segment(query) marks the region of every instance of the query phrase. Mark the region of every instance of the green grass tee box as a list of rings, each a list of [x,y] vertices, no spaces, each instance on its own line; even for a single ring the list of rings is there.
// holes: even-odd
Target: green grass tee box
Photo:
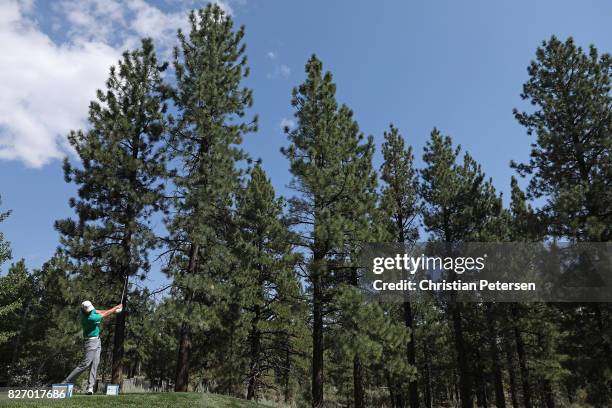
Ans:
[[[75,395],[70,399],[50,400],[38,400],[16,401],[0,400],[0,407],[59,407],[82,408],[122,407],[177,408],[199,407],[208,408],[263,408],[271,406],[221,395],[205,393],[142,393],[140,394],[124,394],[117,396],[95,395],[91,396],[81,395]]]

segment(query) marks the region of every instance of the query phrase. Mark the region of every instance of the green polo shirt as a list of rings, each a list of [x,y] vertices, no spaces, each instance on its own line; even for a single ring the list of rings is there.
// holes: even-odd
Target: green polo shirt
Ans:
[[[99,336],[100,328],[100,324],[102,320],[102,316],[94,309],[89,313],[84,313],[81,309],[80,314],[80,321],[83,331],[83,336],[86,338]]]

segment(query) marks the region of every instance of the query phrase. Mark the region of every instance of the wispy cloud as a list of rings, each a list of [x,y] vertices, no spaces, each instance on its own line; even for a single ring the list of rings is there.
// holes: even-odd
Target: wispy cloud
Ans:
[[[291,70],[288,66],[284,64],[280,64],[279,69],[279,74],[285,78],[286,78],[290,75],[291,71]]]
[[[209,0],[209,2],[219,5],[224,12],[232,17],[234,14],[234,10],[231,4],[234,3],[241,6],[245,5],[247,2],[247,0]],[[203,0],[164,0],[169,4],[175,5],[179,5],[186,8],[197,8],[202,6]]]
[[[287,78],[290,76],[291,70],[289,66],[279,60],[279,56],[278,52],[274,50],[271,50],[266,53],[267,58],[272,61],[273,65],[272,71],[265,76],[269,79],[278,78]]]
[[[188,28],[186,12],[164,12],[143,0],[62,0],[56,4],[56,8],[59,13],[64,15],[68,24],[68,36],[73,41],[94,41],[103,42],[112,46],[124,49],[137,46],[142,37],[151,37],[163,53],[169,56],[172,44],[174,43],[176,31],[180,28],[184,30]]]

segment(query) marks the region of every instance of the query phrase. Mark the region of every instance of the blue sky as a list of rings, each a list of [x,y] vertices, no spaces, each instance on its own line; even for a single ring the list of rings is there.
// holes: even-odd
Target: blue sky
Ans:
[[[424,145],[434,125],[454,138],[480,162],[499,190],[507,192],[512,171],[508,161],[527,159],[530,140],[512,116],[512,107],[525,108],[519,96],[527,67],[538,45],[553,34],[563,39],[572,35],[580,46],[596,45],[602,53],[612,51],[612,4],[606,1],[419,1],[342,1],[232,0],[220,2],[239,24],[244,24],[251,75],[245,83],[254,89],[254,111],[260,115],[260,130],[245,141],[245,147],[254,158],[261,158],[279,194],[290,194],[285,185],[291,180],[286,161],[278,149],[287,143],[280,124],[291,122],[290,90],[304,79],[304,62],[315,52],[335,77],[339,100],[352,108],[362,130],[381,144],[382,133],[392,121],[415,149],[418,166]],[[29,267],[39,267],[54,251],[59,240],[53,228],[54,220],[72,215],[67,202],[76,189],[62,180],[61,157],[68,155],[75,160],[65,142],[67,130],[86,126],[87,105],[96,88],[102,87],[109,65],[115,62],[124,48],[133,46],[144,35],[153,37],[162,55],[169,55],[176,28],[184,25],[187,10],[207,4],[203,1],[157,0],[61,0],[56,2],[4,0],[0,5],[0,79],[0,192],[3,210],[12,209],[12,215],[0,227],[11,244],[14,259],[25,258]],[[155,270],[148,284],[154,288],[164,280]]]

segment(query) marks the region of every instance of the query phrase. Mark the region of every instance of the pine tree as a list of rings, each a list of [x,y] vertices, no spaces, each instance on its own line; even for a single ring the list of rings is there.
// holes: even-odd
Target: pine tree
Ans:
[[[243,191],[239,190],[236,212],[237,236],[234,246],[241,261],[239,271],[236,275],[241,277],[240,285],[244,294],[243,307],[249,318],[248,349],[249,365],[248,374],[247,399],[257,399],[260,389],[266,385],[263,379],[283,364],[282,359],[287,348],[292,353],[292,343],[287,341],[293,334],[291,326],[296,317],[291,312],[299,301],[299,283],[293,273],[293,266],[296,260],[291,247],[292,238],[287,223],[282,220],[283,200],[275,197],[274,189],[261,166],[257,164],[250,172],[250,179]]]
[[[36,274],[36,286],[35,295],[37,299],[35,307],[32,311],[32,317],[27,325],[32,326],[31,333],[21,353],[31,358],[32,371],[36,376],[33,380],[33,384],[40,385],[60,381],[71,371],[82,356],[82,335],[74,309],[74,305],[79,303],[83,297],[79,285],[75,285],[75,279],[70,279],[70,272],[75,270],[67,257],[58,252],[49,259]],[[40,315],[49,315],[55,318],[41,320]],[[46,368],[41,373],[40,367]]]
[[[456,162],[461,147],[454,148],[450,137],[441,135],[435,128],[425,148],[424,157],[425,167],[422,171],[422,181],[420,191],[424,202],[423,217],[426,230],[431,234],[433,239],[443,242],[450,248],[452,243],[486,240],[492,230],[497,229],[502,209],[501,198],[497,196],[490,180],[486,180],[480,167],[469,154],[465,153],[461,164]],[[466,336],[463,316],[466,305],[451,299],[450,312],[452,321],[460,385],[461,404],[465,408],[471,407],[473,399],[472,387],[473,383],[472,372],[468,358],[470,347]],[[451,280],[455,279],[454,272],[450,273]]]
[[[456,406],[456,399],[454,394],[456,371],[456,359],[453,348],[453,333],[447,322],[447,318],[443,309],[432,298],[417,304],[420,317],[419,321],[424,323],[417,325],[415,335],[420,346],[417,350],[418,354],[419,367],[421,372],[424,406],[430,408],[454,401]]]
[[[499,319],[501,332],[504,333],[509,372],[513,393],[513,406],[518,399],[516,389],[517,376],[514,370],[514,352],[516,351],[524,407],[538,406],[537,397],[541,400],[540,405],[555,407],[555,393],[566,376],[566,372],[562,365],[566,358],[562,352],[561,343],[563,342],[562,329],[559,323],[562,321],[558,305],[542,304],[511,304],[498,305],[501,313]],[[546,236],[546,223],[527,201],[527,195],[519,188],[517,180],[513,177],[511,181],[511,195],[509,227],[509,236],[512,241],[541,242]]]
[[[341,389],[345,389],[355,407],[380,406],[385,404],[387,400],[386,395],[376,398],[376,388],[386,384],[379,382],[388,378],[393,382],[393,390],[399,390],[401,394],[407,390],[405,386],[416,376],[415,367],[407,363],[405,346],[408,342],[411,331],[404,323],[393,314],[388,313],[386,305],[371,301],[365,298],[358,287],[348,283],[341,286],[335,304],[337,311],[330,320],[334,323],[333,336],[330,336],[330,353],[332,357],[330,366],[332,384]],[[352,371],[353,376],[346,375]]]
[[[190,13],[190,33],[186,35],[179,31],[179,46],[175,51],[176,90],[174,100],[178,113],[169,143],[178,167],[173,181],[176,187],[175,214],[167,221],[171,249],[174,253],[173,262],[168,272],[174,280],[177,311],[182,322],[180,334],[175,391],[186,391],[189,383],[192,325],[201,326],[206,324],[195,317],[211,315],[202,311],[213,304],[210,291],[213,284],[222,280],[231,262],[226,243],[230,234],[232,195],[238,186],[240,173],[235,164],[246,155],[237,147],[245,134],[256,130],[256,118],[249,122],[243,121],[244,112],[252,105],[252,91],[241,86],[242,79],[248,75],[243,39],[244,27],[234,31],[232,19],[217,5],[209,5],[204,9]]]
[[[607,54],[599,55],[597,49],[591,46],[587,54],[570,39],[563,43],[553,36],[536,51],[536,60],[528,67],[529,79],[524,85],[521,96],[535,106],[536,110],[530,113],[514,111],[516,120],[527,129],[527,134],[537,136],[537,143],[533,143],[529,163],[513,164],[520,174],[531,176],[528,191],[531,197],[544,197],[547,201],[546,209],[553,234],[583,241],[610,241],[612,237],[612,190],[609,183],[612,178],[612,87],[612,58]]]
[[[24,343],[27,339],[28,323],[31,323],[31,313],[37,298],[35,279],[27,268],[23,259],[11,265],[4,280],[11,285],[11,292],[13,292],[13,305],[15,308],[3,318],[12,330],[12,335],[8,344],[9,351],[2,353],[4,362],[9,372],[9,377],[18,378],[22,378],[24,383],[31,383],[31,379],[26,370],[22,369],[19,359],[20,353]],[[10,291],[9,298],[0,299],[0,304],[10,303]]]
[[[464,215],[468,208],[467,195],[464,199],[463,191],[471,191],[470,181],[461,178],[456,159],[460,151],[459,147],[453,149],[450,137],[443,137],[435,128],[431,134],[431,140],[427,143],[423,158],[426,165],[422,172],[421,194],[425,203],[423,211],[424,223],[429,232],[444,242],[451,243],[461,239],[470,227],[473,220]],[[472,408],[472,380],[468,366],[467,351],[462,324],[462,304],[452,305],[452,318],[456,352],[460,383],[461,404],[465,408]]]
[[[530,371],[528,366],[525,345],[521,331],[523,324],[523,316],[526,312],[527,307],[523,305],[512,303],[505,306],[506,333],[507,353],[509,361],[508,366],[511,378],[515,378],[513,359],[514,350],[516,350],[520,375],[520,380],[522,391],[523,405],[527,408],[532,408],[532,388],[530,380]],[[509,235],[510,239],[515,242],[520,241],[535,241],[542,237],[542,234],[538,234],[538,227],[539,223],[536,223],[536,215],[527,201],[526,195],[520,188],[516,179],[512,176],[511,183],[511,194],[510,211],[511,217]],[[517,389],[517,385],[512,385],[513,389]],[[518,399],[517,397],[513,394],[513,399]],[[511,380],[511,386],[515,380]]]
[[[72,364],[82,357],[81,353],[82,347],[81,336],[75,323],[74,309],[70,307],[79,296],[76,288],[71,286],[67,271],[69,267],[64,257],[55,255],[38,270],[28,270],[23,259],[12,265],[6,277],[0,278],[11,284],[12,295],[8,298],[4,294],[0,294],[0,304],[11,298],[17,300],[18,307],[0,319],[0,330],[10,330],[15,334],[4,344],[0,345],[0,365],[6,369],[0,379],[0,383],[34,387],[60,380],[73,368]],[[40,316],[54,316],[41,320]]]
[[[384,162],[381,167],[381,179],[385,184],[383,188],[380,208],[384,215],[384,224],[389,235],[390,241],[404,244],[414,242],[418,239],[418,230],[416,226],[416,218],[418,214],[418,199],[417,195],[418,183],[417,174],[413,167],[414,159],[410,145],[406,149],[404,139],[397,129],[391,124],[389,131],[384,133],[385,142],[382,147],[383,158]],[[416,367],[416,343],[414,333],[414,315],[410,300],[406,299],[403,303],[403,318],[405,325],[411,330],[410,339],[406,347],[407,363]],[[411,408],[419,407],[418,386],[416,379],[409,384],[409,400]]]
[[[0,304],[0,317],[4,316],[12,312],[18,308],[20,304],[17,298],[8,302],[9,298],[15,298],[15,295],[17,286],[9,277],[0,277],[0,295],[3,299],[7,299]],[[10,244],[4,239],[4,235],[0,230],[0,265],[11,258]],[[7,330],[5,327],[0,327],[0,345],[7,342],[15,333]],[[6,212],[0,212],[0,223],[4,221],[10,214],[10,211]]]
[[[70,205],[77,212],[78,220],[66,219],[55,222],[65,251],[77,261],[77,271],[90,282],[90,291],[95,294],[94,300],[99,303],[119,302],[122,294],[126,289],[129,277],[137,275],[144,276],[150,267],[148,253],[157,243],[149,222],[152,215],[161,208],[164,191],[165,161],[160,149],[159,143],[165,130],[165,117],[167,90],[161,77],[164,66],[158,64],[152,41],[145,38],[140,49],[124,53],[117,66],[111,68],[105,91],[98,91],[97,100],[90,104],[89,113],[90,131],[71,131],[67,138],[81,160],[82,167],[74,167],[65,159],[64,168],[66,181],[78,185],[78,198],[71,198]],[[114,332],[112,382],[122,384],[126,313],[117,314]]]
[[[2,318],[2,324],[0,328],[0,345],[6,345],[10,351],[4,352],[2,361],[8,365],[13,359],[9,357],[15,354],[13,346],[15,339],[21,336],[22,323],[19,319],[24,307],[24,296],[31,296],[31,287],[27,272],[23,260],[10,267],[6,276],[0,277],[0,315]]]
[[[0,230],[0,265],[11,258],[11,253],[10,246],[9,242],[5,239],[4,235]],[[10,215],[11,211],[4,212],[0,212],[0,223],[5,221]],[[3,203],[0,197],[0,205]]]
[[[312,379],[312,407],[319,407],[323,404],[325,332],[325,319],[331,312],[330,306],[333,301],[339,283],[348,280],[346,264],[350,259],[351,251],[362,236],[360,234],[369,228],[366,214],[371,213],[375,198],[374,191],[376,181],[371,162],[374,147],[370,137],[365,144],[351,111],[345,106],[338,106],[335,97],[335,87],[331,73],[323,73],[322,63],[313,55],[306,65],[307,79],[293,91],[292,105],[296,109],[297,127],[287,132],[291,145],[282,151],[289,160],[293,180],[289,186],[299,194],[290,200],[291,215],[301,237],[300,245],[305,249],[308,258],[304,276],[309,286],[312,305],[313,332]]]
[[[167,298],[156,304],[151,314],[144,316],[147,320],[143,327],[146,332],[143,338],[144,343],[142,346],[144,352],[142,368],[154,388],[158,391],[169,391],[169,385],[174,381],[176,357],[178,346],[176,335],[178,328],[177,322],[174,321],[173,317],[171,299]]]
[[[523,87],[522,98],[529,101],[536,109],[532,112],[514,111],[516,120],[527,129],[528,135],[536,135],[536,141],[532,145],[529,163],[512,163],[521,176],[530,176],[528,191],[530,198],[543,198],[547,202],[542,210],[551,235],[576,241],[606,242],[612,240],[612,190],[609,185],[612,178],[612,59],[608,53],[600,55],[594,45],[586,52],[576,45],[571,37],[564,42],[553,36],[536,50],[536,58],[528,68],[529,78]],[[568,330],[577,335],[576,342],[581,345],[568,354],[581,362],[576,365],[587,369],[582,373],[576,373],[576,381],[586,386],[589,403],[602,406],[609,405],[612,396],[604,367],[612,365],[610,340],[604,329],[610,326],[610,307],[605,304],[591,304],[584,306],[574,305],[573,316],[566,320]],[[592,330],[588,335],[580,324],[589,318],[592,324],[585,325]]]

